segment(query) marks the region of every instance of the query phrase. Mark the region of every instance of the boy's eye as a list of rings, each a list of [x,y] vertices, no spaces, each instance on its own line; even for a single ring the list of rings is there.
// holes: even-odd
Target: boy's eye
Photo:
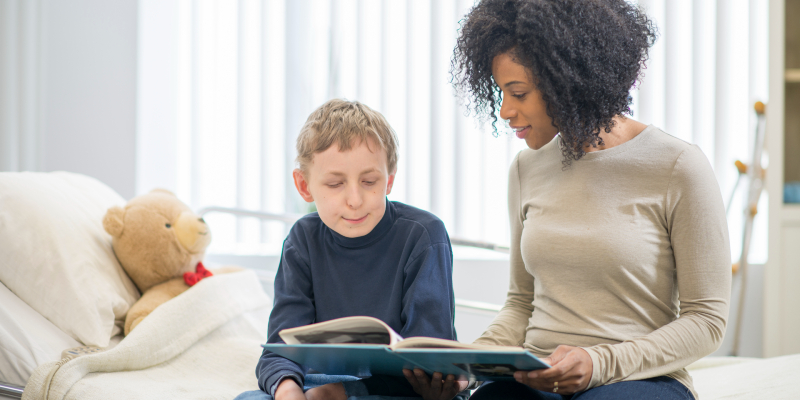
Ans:
[[[368,185],[372,185],[376,182],[374,181],[364,181],[363,180],[364,184]]]
[[[329,187],[330,188],[336,188],[342,185],[340,184],[342,183],[330,183],[325,185]]]

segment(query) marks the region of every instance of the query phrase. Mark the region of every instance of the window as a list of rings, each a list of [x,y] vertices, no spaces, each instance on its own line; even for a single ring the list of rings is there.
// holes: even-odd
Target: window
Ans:
[[[195,209],[210,205],[234,207],[280,213],[304,213],[309,209],[294,189],[291,177],[295,157],[294,140],[308,113],[331,97],[359,100],[383,113],[399,135],[401,155],[396,183],[390,198],[432,211],[444,221],[452,236],[507,244],[506,178],[509,163],[525,144],[504,130],[496,137],[464,112],[449,83],[450,60],[460,20],[473,3],[469,0],[305,0],[175,1],[141,0],[140,5],[139,116],[137,189],[142,192],[158,186],[173,189]],[[651,53],[642,83],[632,91],[634,117],[701,147],[715,169],[726,203],[736,180],[735,159],[749,162],[754,134],[753,101],[767,99],[766,0],[701,1],[679,0],[643,0],[639,3],[656,23],[661,34]],[[216,234],[210,251],[275,252],[285,235],[285,227],[229,216],[209,215]],[[729,214],[734,260],[739,255],[744,192],[741,184]],[[758,215],[751,263],[766,260],[766,212]],[[760,210],[767,210],[765,194]]]

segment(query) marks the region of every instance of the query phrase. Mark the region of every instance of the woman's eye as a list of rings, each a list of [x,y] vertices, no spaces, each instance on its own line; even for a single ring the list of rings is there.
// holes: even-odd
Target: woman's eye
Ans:
[[[171,224],[170,223],[166,223],[165,226],[167,228],[171,228]]]
[[[526,94],[524,93],[522,94],[512,94],[512,96],[519,99],[523,99],[524,98]]]

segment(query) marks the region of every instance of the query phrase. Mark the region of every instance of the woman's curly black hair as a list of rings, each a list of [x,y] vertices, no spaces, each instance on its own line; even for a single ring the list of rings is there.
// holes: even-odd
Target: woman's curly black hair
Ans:
[[[562,137],[564,162],[568,165],[584,156],[583,146],[604,144],[599,136],[601,129],[610,132],[616,115],[631,114],[629,91],[640,77],[640,71],[657,36],[656,27],[640,9],[624,0],[483,0],[473,8],[462,22],[451,66],[452,81],[461,97],[468,99],[468,107],[480,116],[490,118],[496,135],[496,113],[501,101],[501,91],[492,78],[492,61],[496,56],[507,52],[529,71],[546,104],[547,112]]]

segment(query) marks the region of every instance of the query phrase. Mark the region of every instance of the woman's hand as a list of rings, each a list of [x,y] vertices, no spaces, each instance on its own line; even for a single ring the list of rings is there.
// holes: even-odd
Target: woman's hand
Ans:
[[[513,375],[517,381],[538,390],[567,395],[586,389],[592,376],[593,368],[591,357],[586,351],[578,347],[560,345],[549,357],[542,360],[552,366],[551,368],[533,371],[518,371]]]
[[[403,372],[406,378],[412,386],[415,391],[425,400],[449,400],[453,398],[460,392],[466,389],[468,381],[457,381],[453,375],[448,375],[446,379],[442,379],[442,374],[438,372],[433,373],[432,379],[429,379],[425,372],[420,369],[414,369],[413,372],[405,368]]]

